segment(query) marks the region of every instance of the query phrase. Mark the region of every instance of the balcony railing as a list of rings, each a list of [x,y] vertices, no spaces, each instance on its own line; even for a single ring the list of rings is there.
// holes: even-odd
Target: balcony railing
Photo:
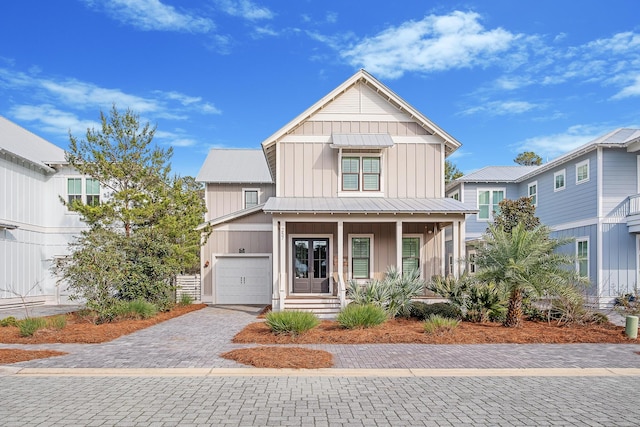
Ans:
[[[637,195],[629,196],[629,208],[628,215],[636,215],[640,214],[640,194],[635,194]]]

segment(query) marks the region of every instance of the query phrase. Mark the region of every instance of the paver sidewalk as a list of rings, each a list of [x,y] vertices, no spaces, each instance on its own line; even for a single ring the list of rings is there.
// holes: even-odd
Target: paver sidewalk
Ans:
[[[256,344],[232,344],[232,337],[248,324],[255,321],[260,309],[255,307],[236,306],[232,307],[208,307],[164,322],[103,344],[52,344],[32,345],[0,344],[0,348],[46,349],[66,351],[69,355],[12,364],[11,367],[56,368],[246,368],[246,366],[221,358],[219,354],[233,349],[251,347]],[[335,369],[475,369],[526,368],[640,368],[640,344],[493,344],[469,345],[379,344],[353,345],[323,345],[302,345],[300,346],[328,351],[334,355]]]

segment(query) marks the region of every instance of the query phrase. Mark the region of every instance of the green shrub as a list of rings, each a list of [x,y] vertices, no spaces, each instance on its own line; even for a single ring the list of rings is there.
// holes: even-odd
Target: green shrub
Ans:
[[[315,327],[319,324],[319,320],[317,316],[311,312],[295,311],[268,312],[265,317],[265,322],[272,332],[278,334],[286,334],[297,335],[305,332]]]
[[[26,337],[31,336],[38,330],[46,327],[48,322],[43,318],[26,318],[19,321],[18,324],[19,332],[21,336]]]
[[[52,317],[47,320],[47,327],[48,327],[60,330],[65,328],[67,322],[67,318],[66,315],[59,315]]]
[[[155,316],[158,311],[157,307],[153,304],[143,300],[137,299],[139,300],[125,301],[120,301],[114,305],[113,310],[114,317],[129,319],[146,319]]]
[[[476,283],[474,277],[465,274],[459,278],[452,276],[436,276],[427,284],[427,289],[449,300],[450,304],[463,308],[466,299],[469,287]]]
[[[460,321],[456,319],[448,318],[432,314],[423,324],[423,328],[425,333],[429,334],[440,335],[452,333],[459,325]]]
[[[447,318],[458,319],[462,318],[462,313],[459,307],[449,303],[445,303],[441,302],[430,304],[419,301],[415,301],[412,306],[411,311],[411,317],[417,318],[419,320],[426,320],[433,314]]]
[[[0,320],[0,326],[3,327],[13,326],[17,326],[18,322],[16,318],[12,316],[10,316]]]
[[[362,328],[366,328],[379,325],[380,324],[387,320],[387,314],[385,310],[378,306],[370,304],[362,305],[354,304],[352,303],[340,312],[337,317],[336,320],[341,327],[349,329]]]
[[[194,301],[194,297],[191,295],[186,293],[182,293],[180,296],[178,303],[179,305],[183,305],[183,306],[187,305],[191,305]]]
[[[465,299],[466,319],[472,322],[486,322],[506,316],[507,307],[506,304],[506,296],[494,283],[488,284],[476,284],[469,287],[467,298]]]

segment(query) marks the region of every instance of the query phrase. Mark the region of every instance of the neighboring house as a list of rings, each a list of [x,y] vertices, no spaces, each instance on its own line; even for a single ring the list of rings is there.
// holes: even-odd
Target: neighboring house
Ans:
[[[590,302],[602,306],[610,305],[622,293],[633,292],[637,285],[640,272],[640,129],[617,129],[541,166],[490,166],[457,179],[447,185],[447,195],[477,208],[478,212],[467,219],[466,240],[470,242],[479,238],[493,219],[493,212],[502,198],[516,199],[525,196],[532,197],[536,212],[542,223],[550,227],[555,237],[570,237],[576,239],[573,244],[562,249],[577,256],[576,270],[591,281],[587,293]],[[449,264],[455,264],[458,259],[447,243]],[[471,261],[468,267],[473,272],[474,266]]]
[[[80,175],[66,165],[65,151],[4,118],[0,117],[0,203],[0,309],[22,304],[22,297],[29,304],[55,304],[68,302],[66,292],[58,286],[50,269],[55,259],[68,253],[67,244],[84,229],[78,215],[69,211],[60,201],[61,196],[68,200],[79,198],[90,203],[100,201],[100,187],[97,182]]]
[[[309,309],[321,314],[333,314],[346,304],[346,284],[349,279],[363,282],[382,277],[390,265],[406,270],[417,268],[425,280],[444,272],[444,229],[452,226],[457,244],[451,245],[454,256],[464,257],[465,215],[476,211],[445,196],[444,159],[459,147],[460,143],[362,69],[263,142],[261,150],[211,150],[197,178],[206,184],[207,222],[214,229],[202,251],[202,302],[219,304],[272,304],[274,310]]]

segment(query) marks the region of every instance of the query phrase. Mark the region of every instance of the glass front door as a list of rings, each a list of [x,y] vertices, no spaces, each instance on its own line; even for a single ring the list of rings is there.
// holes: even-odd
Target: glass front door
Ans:
[[[329,240],[325,238],[294,238],[293,243],[293,293],[329,293]]]

